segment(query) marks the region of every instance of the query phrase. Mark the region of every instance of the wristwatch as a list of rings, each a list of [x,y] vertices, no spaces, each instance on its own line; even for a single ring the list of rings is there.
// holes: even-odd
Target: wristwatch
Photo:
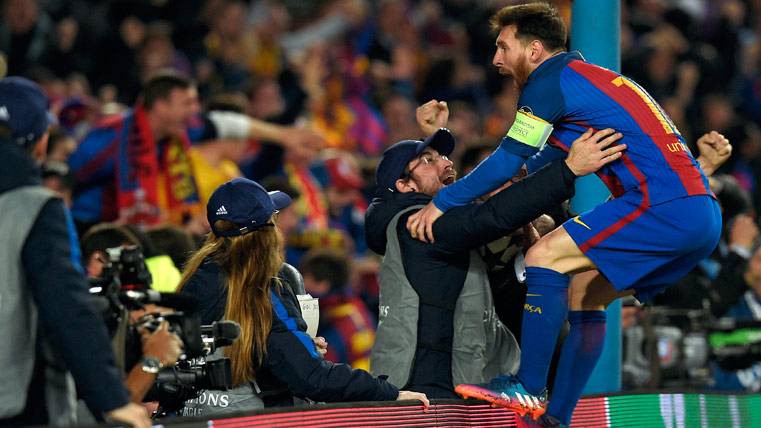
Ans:
[[[140,359],[140,363],[142,366],[142,371],[146,373],[155,374],[159,373],[159,372],[163,366],[159,358],[154,357],[150,356],[144,356]]]

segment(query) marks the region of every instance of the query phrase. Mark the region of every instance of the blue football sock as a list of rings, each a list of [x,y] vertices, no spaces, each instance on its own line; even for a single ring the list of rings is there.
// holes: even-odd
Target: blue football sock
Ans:
[[[570,330],[563,346],[550,402],[546,413],[555,417],[565,424],[569,426],[573,411],[590,376],[598,361],[603,349],[606,324],[606,311],[571,311],[568,315]]]
[[[535,267],[526,267],[526,280],[528,287],[526,302],[523,315],[521,339],[521,362],[519,371],[517,375],[528,392],[537,395],[545,388],[549,368],[558,335],[565,321],[568,310],[568,292],[569,276],[550,269]]]

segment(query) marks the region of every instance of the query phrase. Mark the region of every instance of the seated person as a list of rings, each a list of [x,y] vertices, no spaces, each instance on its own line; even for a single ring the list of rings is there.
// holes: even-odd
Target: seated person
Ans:
[[[344,364],[335,364],[322,359],[306,332],[306,325],[301,316],[298,303],[290,288],[276,275],[283,264],[281,235],[276,225],[276,211],[290,205],[291,199],[282,192],[268,192],[257,183],[240,177],[223,184],[212,195],[207,206],[207,217],[212,230],[203,246],[188,262],[179,288],[181,293],[198,296],[203,323],[208,323],[214,311],[217,319],[225,318],[241,325],[241,335],[231,346],[224,348],[225,355],[231,359],[233,385],[238,387],[249,383],[261,398],[264,406],[292,405],[295,396],[319,401],[372,401],[417,399],[428,405],[425,394],[401,391],[386,381]]]

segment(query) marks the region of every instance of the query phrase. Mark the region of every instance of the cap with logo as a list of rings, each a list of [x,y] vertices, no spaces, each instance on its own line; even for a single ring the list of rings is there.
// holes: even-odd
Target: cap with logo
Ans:
[[[242,235],[266,226],[271,226],[270,219],[273,213],[290,205],[292,199],[286,194],[279,191],[268,192],[265,188],[254,181],[244,178],[236,178],[225,183],[216,189],[209,199],[207,206],[207,217],[213,233],[217,236],[229,237]],[[225,220],[235,224],[238,228],[227,230],[221,230],[214,224],[220,220]]]
[[[0,79],[0,124],[8,127],[11,131],[11,137],[14,143],[26,148],[37,142],[42,135],[46,132],[50,124],[55,123],[55,119],[48,111],[48,98],[37,84],[27,79],[15,76]]]
[[[447,128],[441,128],[424,140],[406,140],[400,141],[385,150],[376,170],[376,182],[381,189],[395,190],[395,183],[400,178],[408,163],[423,152],[425,148],[430,147],[434,149],[441,155],[449,156],[454,149],[455,139]]]

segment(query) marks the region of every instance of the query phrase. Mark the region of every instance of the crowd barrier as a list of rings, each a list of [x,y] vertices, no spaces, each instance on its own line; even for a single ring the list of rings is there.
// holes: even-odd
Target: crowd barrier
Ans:
[[[300,407],[271,409],[210,419],[199,418],[167,419],[160,421],[164,427],[178,428],[215,427],[223,428],[266,427],[280,428],[313,427],[349,428],[360,427],[516,427],[516,417],[514,413],[500,408],[494,408],[484,402],[472,400],[432,400],[428,412],[422,412],[422,406],[413,402],[375,402],[322,404]],[[761,394],[675,393],[642,393],[586,397],[580,401],[573,416],[572,426],[586,428],[626,427],[645,428],[761,428]]]

